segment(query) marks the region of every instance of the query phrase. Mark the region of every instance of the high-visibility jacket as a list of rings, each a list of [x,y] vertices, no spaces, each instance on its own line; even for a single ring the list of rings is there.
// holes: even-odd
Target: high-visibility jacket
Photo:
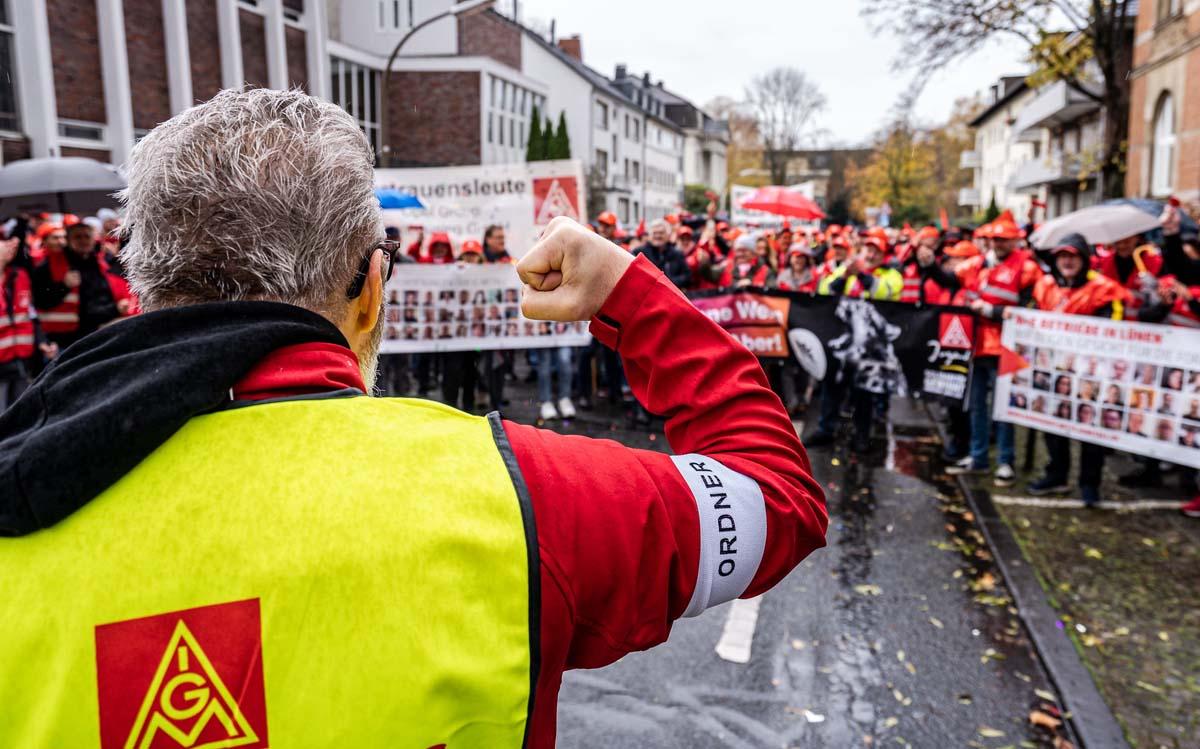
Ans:
[[[1166,319],[1169,324],[1182,327],[1200,328],[1200,317],[1193,311],[1189,301],[1182,298],[1177,298]],[[1189,287],[1193,299],[1200,299],[1200,286]]]
[[[876,300],[895,301],[899,299],[903,284],[903,280],[899,272],[885,266],[879,266],[870,273],[876,279],[872,287],[868,292],[857,277],[847,280],[842,295],[854,298],[867,298]],[[819,293],[827,295],[832,293],[832,284],[846,275],[849,266],[848,262],[821,279],[818,287]]]
[[[79,313],[80,296],[78,287],[70,289],[58,305],[39,311],[39,319],[45,332],[49,334],[68,334],[78,330],[80,320]],[[102,253],[97,253],[96,261],[110,288],[114,301],[130,298],[130,291],[126,282],[114,273],[110,272]],[[51,279],[56,283],[62,283],[65,276],[71,269],[69,262],[64,251],[47,254],[45,261],[49,267]]]
[[[931,304],[948,304],[953,296],[951,291],[943,287],[931,278],[923,278],[919,264],[914,262],[904,264],[901,272],[903,283],[899,301],[912,304],[920,303]]]
[[[1023,250],[1013,250],[1005,259],[994,265],[988,265],[984,255],[969,259],[956,272],[966,287],[974,288],[979,299],[997,307],[1012,306],[1020,303],[1022,292],[1032,287],[1044,274],[1030,252]],[[981,319],[977,339],[976,356],[999,356],[1001,352],[1001,323],[990,319]]]
[[[32,357],[34,351],[35,333],[32,315],[32,285],[28,273],[22,268],[10,265],[0,271],[0,363]]]
[[[98,497],[51,528],[0,542],[0,663],[5,664],[0,686],[0,747],[268,746],[277,747],[520,747],[524,739],[537,667],[538,553],[529,499],[500,423],[425,401],[347,397],[272,402],[197,416]]]
[[[1118,283],[1094,270],[1088,270],[1084,284],[1074,288],[1060,286],[1054,276],[1050,274],[1043,275],[1035,285],[1033,295],[1038,309],[1069,314],[1091,315],[1108,306],[1112,305],[1112,319],[1121,320],[1133,295]]]

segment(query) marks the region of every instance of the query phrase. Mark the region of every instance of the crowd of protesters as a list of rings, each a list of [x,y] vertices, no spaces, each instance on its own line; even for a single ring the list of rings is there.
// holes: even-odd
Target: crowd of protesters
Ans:
[[[979,317],[967,410],[947,413],[949,438],[945,453],[949,473],[990,475],[998,487],[1016,482],[1014,426],[992,420],[991,401],[998,370],[1001,324],[1009,307],[1022,306],[1066,313],[1200,328],[1200,239],[1182,234],[1179,210],[1174,201],[1165,207],[1156,245],[1143,236],[1131,236],[1108,247],[1094,247],[1075,234],[1048,248],[1029,248],[1026,231],[1008,212],[979,228],[869,228],[836,224],[793,226],[786,221],[772,229],[756,230],[719,221],[712,203],[704,215],[674,214],[625,232],[612,212],[600,213],[591,224],[597,232],[636,255],[644,255],[682,290],[758,287],[915,304],[949,304],[971,308]],[[16,398],[43,366],[73,341],[121,317],[137,313],[137,300],[124,281],[120,258],[119,218],[107,209],[91,217],[48,215],[21,216],[4,224],[0,253],[0,411]],[[590,346],[383,356],[379,386],[391,394],[440,392],[443,401],[472,412],[481,393],[492,410],[509,406],[504,385],[518,376],[517,363],[526,361],[529,381],[536,382],[540,419],[569,419],[604,402],[624,410],[632,427],[650,425],[654,419],[631,396],[618,355],[593,341]],[[858,390],[833,371],[817,384],[792,360],[762,359],[772,386],[794,415],[815,407],[817,428],[805,440],[811,448],[832,442],[847,412],[855,451],[868,451],[873,426],[885,419],[889,398]],[[512,263],[502,226],[490,226],[479,239],[465,239],[457,246],[448,234],[409,226],[410,240],[395,260],[403,264]],[[1072,445],[1067,438],[1043,434],[1049,458],[1042,476],[1027,486],[1031,494],[1068,492]],[[1079,490],[1089,507],[1098,504],[1106,448],[1082,443]],[[1127,486],[1158,486],[1164,479],[1160,461],[1138,458],[1139,469],[1119,479]],[[1179,468],[1187,493],[1195,492],[1196,471]],[[1183,509],[1200,518],[1199,493]],[[399,241],[401,230],[391,227],[387,238]]]

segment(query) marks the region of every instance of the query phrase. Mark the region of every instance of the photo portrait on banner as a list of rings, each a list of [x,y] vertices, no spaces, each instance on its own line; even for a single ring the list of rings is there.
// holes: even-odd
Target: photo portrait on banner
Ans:
[[[436,265],[399,265],[385,290],[385,327],[381,353],[410,353],[508,349],[587,345],[591,341],[587,322],[557,323],[527,320],[520,312],[521,284],[512,264],[482,265],[458,264]]]

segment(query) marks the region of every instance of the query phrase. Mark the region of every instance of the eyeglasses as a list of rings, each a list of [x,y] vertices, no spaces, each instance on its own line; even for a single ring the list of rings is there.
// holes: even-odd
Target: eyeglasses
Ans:
[[[401,248],[401,242],[393,240],[380,240],[366,254],[361,263],[347,292],[347,298],[352,300],[361,295],[369,272],[370,264],[375,252],[379,250],[383,250],[386,268],[382,278],[385,285],[390,279],[394,269],[396,257]]]

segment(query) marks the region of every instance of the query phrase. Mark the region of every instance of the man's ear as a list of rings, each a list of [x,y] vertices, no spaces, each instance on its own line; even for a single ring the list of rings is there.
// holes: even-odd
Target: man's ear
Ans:
[[[384,250],[377,250],[372,253],[366,280],[363,287],[363,291],[358,300],[358,311],[357,328],[362,334],[367,335],[372,331],[378,322],[384,296],[382,270],[384,255]]]

